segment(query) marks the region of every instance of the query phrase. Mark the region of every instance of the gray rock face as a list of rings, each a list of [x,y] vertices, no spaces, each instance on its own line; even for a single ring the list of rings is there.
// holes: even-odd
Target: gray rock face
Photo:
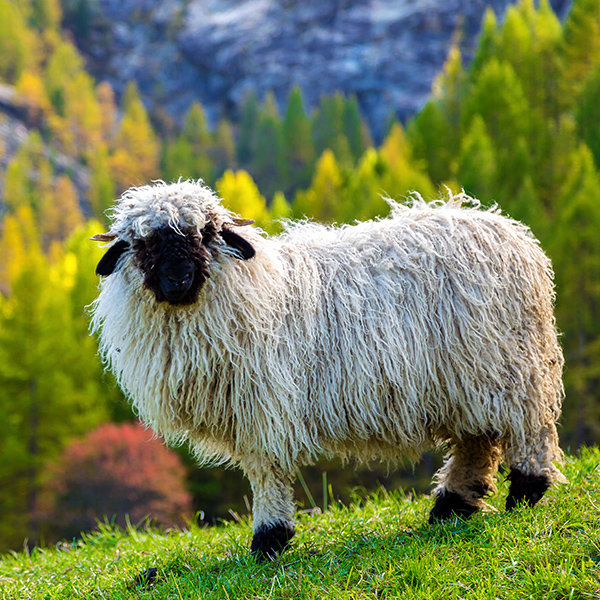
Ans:
[[[109,79],[119,93],[131,78],[137,82],[149,109],[161,107],[179,119],[195,99],[200,100],[212,122],[224,114],[235,119],[246,91],[253,88],[260,97],[271,89],[282,108],[293,85],[300,85],[308,107],[315,107],[321,95],[340,91],[348,95],[354,94],[376,137],[380,135],[388,117],[393,114],[404,120],[416,113],[427,100],[433,80],[443,64],[453,37],[461,29],[461,49],[467,62],[472,57],[485,9],[490,5],[501,19],[511,0],[291,0],[166,0],[156,2],[146,0],[96,0],[89,38],[84,41],[83,49],[91,58],[92,69],[97,77]],[[551,5],[562,18],[570,6],[572,0],[552,0]]]

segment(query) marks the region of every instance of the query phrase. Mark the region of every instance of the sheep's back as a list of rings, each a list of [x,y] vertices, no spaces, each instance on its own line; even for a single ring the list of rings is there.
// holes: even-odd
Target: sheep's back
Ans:
[[[494,212],[444,206],[435,209],[427,205],[401,211],[392,218],[338,229],[309,224],[297,227],[281,240],[306,258],[319,290],[310,329],[306,333],[306,364],[301,363],[300,387],[305,390],[305,401],[317,415],[322,433],[333,446],[345,446],[351,439],[375,441],[373,453],[381,453],[380,446],[418,448],[440,435],[494,432],[512,434],[529,421],[533,427],[544,411],[556,411],[562,395],[560,380],[561,357],[552,316],[553,290],[550,262],[526,228]],[[302,296],[299,292],[297,312],[301,310]]]

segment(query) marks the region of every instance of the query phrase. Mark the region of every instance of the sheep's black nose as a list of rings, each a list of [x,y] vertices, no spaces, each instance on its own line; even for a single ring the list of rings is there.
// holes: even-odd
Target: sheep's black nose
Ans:
[[[181,272],[172,272],[164,275],[160,281],[160,288],[166,300],[172,303],[179,303],[186,295],[190,289],[193,283],[194,275],[193,271],[183,271]]]
[[[171,275],[167,277],[169,284],[176,288],[182,288],[190,285],[193,277],[193,273],[187,273],[182,276],[173,276]]]

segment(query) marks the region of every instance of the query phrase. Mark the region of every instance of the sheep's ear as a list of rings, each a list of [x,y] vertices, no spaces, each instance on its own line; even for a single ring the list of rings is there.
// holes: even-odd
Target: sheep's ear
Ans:
[[[223,240],[227,245],[239,251],[243,259],[246,260],[255,256],[255,250],[251,244],[238,234],[228,229],[223,228],[220,233]]]
[[[119,259],[129,246],[130,243],[120,240],[108,249],[96,267],[96,274],[100,276],[107,276],[113,274]]]

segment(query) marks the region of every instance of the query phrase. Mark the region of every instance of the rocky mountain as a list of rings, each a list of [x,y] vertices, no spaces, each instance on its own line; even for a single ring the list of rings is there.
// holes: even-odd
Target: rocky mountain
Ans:
[[[179,119],[194,100],[200,100],[212,122],[224,114],[235,119],[246,91],[253,89],[261,96],[271,89],[282,107],[292,86],[300,85],[308,107],[314,107],[321,95],[338,91],[355,95],[375,135],[379,137],[387,119],[392,113],[405,120],[421,108],[429,95],[432,82],[442,66],[453,38],[458,37],[466,62],[473,56],[484,12],[489,5],[501,19],[510,0],[265,0],[65,0],[66,19],[96,78],[109,80],[119,94],[129,80],[136,80],[148,108],[156,114],[164,110]],[[551,5],[560,17],[565,17],[572,0],[550,0]]]
[[[34,117],[13,86],[0,83],[0,218],[4,215],[6,208],[3,195],[6,169],[21,147],[26,143],[33,131],[44,125],[41,121]],[[72,157],[57,150],[40,138],[42,154],[52,162],[54,175],[68,174],[80,199],[81,208],[86,216],[91,217],[91,210],[87,197],[90,174],[89,169]],[[37,177],[37,173],[33,170],[29,175],[34,181]]]

